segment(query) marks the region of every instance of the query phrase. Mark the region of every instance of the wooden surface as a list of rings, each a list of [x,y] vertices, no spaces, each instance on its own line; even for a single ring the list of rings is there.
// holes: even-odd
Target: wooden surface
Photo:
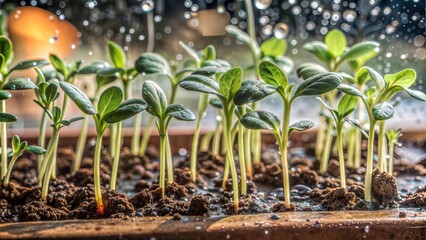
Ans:
[[[367,211],[315,212],[296,212],[278,213],[279,219],[271,219],[272,214],[241,215],[235,216],[206,218],[200,217],[183,217],[179,220],[174,220],[170,217],[153,217],[122,219],[78,220],[0,224],[0,239],[125,239],[227,239],[243,239],[247,240],[272,239],[314,239],[318,240],[341,239],[399,239],[422,240],[426,239],[426,212],[405,211],[406,216],[402,217],[399,210]]]

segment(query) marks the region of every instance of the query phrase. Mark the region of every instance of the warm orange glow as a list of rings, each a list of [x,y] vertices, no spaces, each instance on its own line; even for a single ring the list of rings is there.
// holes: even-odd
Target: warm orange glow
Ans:
[[[201,10],[194,14],[188,21],[189,26],[196,29],[204,36],[221,36],[226,34],[225,28],[230,22],[230,16],[228,12],[220,13],[215,9],[209,9],[207,10]]]
[[[77,29],[72,24],[67,21],[59,19],[54,13],[35,7],[18,7],[9,14],[8,21],[8,29],[9,35],[14,45],[15,59],[23,60],[25,59],[48,58],[49,53],[54,53],[63,58],[67,56],[77,48],[79,39],[78,36],[79,34]]]

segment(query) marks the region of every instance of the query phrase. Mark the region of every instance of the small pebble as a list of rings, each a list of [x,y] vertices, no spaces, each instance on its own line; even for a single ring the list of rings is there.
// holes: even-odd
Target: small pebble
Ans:
[[[281,217],[277,214],[272,214],[270,218],[270,219],[275,220],[281,219],[279,218]]]
[[[175,213],[173,216],[173,220],[180,220],[181,219],[181,215],[179,213]]]
[[[136,213],[137,218],[138,217],[142,217],[143,216],[142,212],[138,211]]]

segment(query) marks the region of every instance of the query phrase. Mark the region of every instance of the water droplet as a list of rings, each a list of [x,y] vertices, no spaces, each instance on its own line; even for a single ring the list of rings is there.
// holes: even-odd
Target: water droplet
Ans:
[[[225,7],[223,5],[219,5],[217,8],[217,12],[222,14],[223,13],[225,12]]]
[[[94,9],[97,5],[97,1],[93,0],[88,0],[87,2],[86,0],[85,6],[90,9]]]
[[[56,35],[54,36],[53,36],[49,38],[49,42],[50,44],[54,44],[58,39],[58,36]]]
[[[143,0],[141,4],[141,7],[144,12],[149,12],[153,10],[154,6],[154,1],[152,0]]]
[[[184,148],[180,148],[178,152],[180,156],[185,156],[187,154],[187,150]]]
[[[283,39],[287,37],[289,30],[288,25],[284,23],[277,23],[274,27],[274,28],[273,32],[275,37],[279,39]]]
[[[256,0],[255,2],[255,6],[259,9],[263,10],[268,8],[271,5],[272,1],[273,0]]]
[[[346,21],[350,22],[354,22],[355,18],[356,20],[356,15],[357,15],[355,11],[353,10],[345,10],[343,13],[343,17]]]
[[[364,229],[365,233],[368,233],[369,231],[369,226],[366,226]]]

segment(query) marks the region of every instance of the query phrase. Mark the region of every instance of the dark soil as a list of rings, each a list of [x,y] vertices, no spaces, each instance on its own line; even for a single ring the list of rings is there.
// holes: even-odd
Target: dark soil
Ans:
[[[139,216],[173,216],[173,220],[180,220],[183,215],[233,215],[232,179],[227,180],[225,191],[221,189],[224,160],[222,156],[213,156],[209,153],[200,153],[198,161],[199,174],[195,183],[191,182],[188,157],[175,158],[174,183],[166,185],[165,197],[161,198],[161,190],[158,185],[158,151],[154,148],[149,148],[146,157],[133,156],[128,148],[122,149],[118,185],[118,191],[109,190],[112,160],[107,150],[102,151],[101,176],[103,201],[106,211],[101,217],[97,212],[93,187],[93,177],[92,162],[93,146],[89,146],[84,156],[81,169],[72,173],[70,171],[75,154],[73,148],[67,147],[58,149],[57,178],[51,181],[47,199],[41,200],[41,190],[37,185],[37,159],[33,156],[23,155],[17,162],[11,175],[11,184],[0,188],[0,222],[106,218],[125,218]],[[313,154],[313,145],[309,145],[308,149],[295,148],[290,151],[290,164],[291,204],[290,208],[285,208],[282,186],[282,172],[279,153],[272,147],[262,153],[262,162],[253,166],[253,178],[247,182],[248,194],[240,197],[239,214],[250,214],[266,212],[299,211],[325,211],[378,209],[399,207],[426,208],[426,186],[420,187],[414,192],[403,189],[401,194],[398,190],[397,181],[394,176],[406,176],[418,181],[419,176],[426,176],[425,160],[421,159],[415,164],[400,160],[396,160],[393,175],[375,170],[372,182],[373,206],[364,201],[364,189],[363,185],[365,168],[355,169],[347,168],[347,189],[341,189],[337,162],[334,155],[330,160],[328,172],[322,175],[317,172],[319,164],[317,160],[307,157]]]

